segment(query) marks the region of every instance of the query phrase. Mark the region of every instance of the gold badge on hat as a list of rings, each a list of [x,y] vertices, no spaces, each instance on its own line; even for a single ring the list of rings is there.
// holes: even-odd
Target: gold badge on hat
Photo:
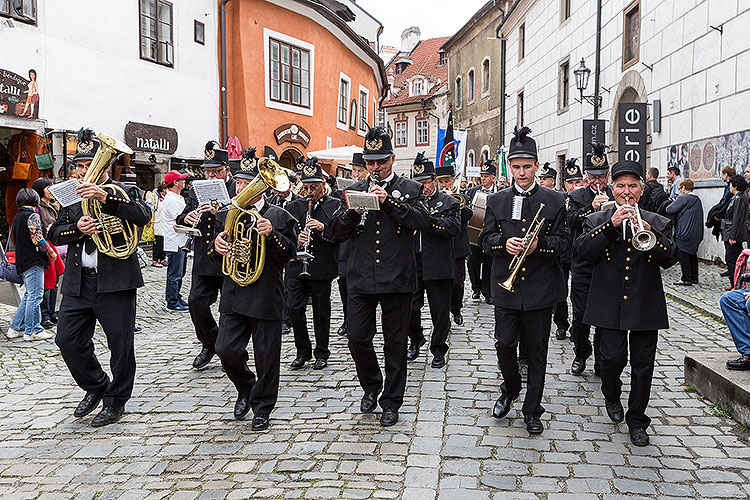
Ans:
[[[549,173],[549,168],[545,166],[546,167],[543,167],[541,174],[544,175],[550,174]]]
[[[241,169],[244,170],[250,170],[253,168],[254,164],[255,163],[253,158],[243,158],[240,162]]]
[[[570,166],[572,167],[567,167],[567,169],[566,170],[569,175],[573,175],[577,173],[577,168],[574,166]]]
[[[382,139],[378,138],[375,139],[367,140],[365,145],[367,150],[372,151],[376,151],[381,149],[383,144]]]
[[[204,159],[207,161],[212,160],[215,156],[215,152],[212,148],[211,150],[206,150],[204,155]]]
[[[88,153],[92,151],[94,146],[94,145],[93,141],[85,141],[79,143],[77,148],[79,153]]]
[[[305,176],[310,177],[314,176],[316,173],[316,169],[315,165],[309,164],[308,164],[303,167],[303,172]]]
[[[414,174],[417,175],[422,175],[420,174],[424,173],[425,169],[424,165],[420,163],[421,164],[415,164],[413,168]]]
[[[602,156],[591,155],[591,164],[596,167],[600,167],[605,165],[606,161],[606,156],[602,155]]]

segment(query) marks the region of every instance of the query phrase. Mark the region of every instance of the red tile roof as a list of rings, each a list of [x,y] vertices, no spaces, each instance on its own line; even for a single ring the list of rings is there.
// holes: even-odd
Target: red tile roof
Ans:
[[[450,37],[439,37],[420,41],[410,54],[399,53],[391,60],[386,68],[386,73],[390,74],[391,68],[395,77],[392,89],[396,91],[395,96],[393,92],[383,103],[383,107],[387,107],[416,102],[431,97],[447,85],[447,65],[439,65],[440,57],[438,51],[443,44],[447,41]],[[433,86],[420,96],[409,96],[408,81],[416,75],[425,76],[427,81],[426,87]],[[399,75],[395,74],[395,62],[405,58],[411,59],[412,63]]]

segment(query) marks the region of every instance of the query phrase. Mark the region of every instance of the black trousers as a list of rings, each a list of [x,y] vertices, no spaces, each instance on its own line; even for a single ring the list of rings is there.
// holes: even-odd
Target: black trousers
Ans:
[[[56,283],[55,288],[49,289],[45,289],[40,307],[41,308],[42,320],[49,320],[52,318],[57,316],[56,306],[58,289]]]
[[[697,283],[699,279],[698,270],[698,261],[697,254],[691,254],[680,250],[679,253],[680,263],[682,275],[682,281],[687,282]],[[736,264],[736,257],[735,262]]]
[[[450,305],[451,291],[454,281],[450,279],[438,280],[419,281],[417,291],[412,295],[409,337],[412,343],[421,341],[424,337],[421,321],[421,310],[424,304],[424,295],[426,291],[433,328],[430,345],[430,350],[433,355],[445,355],[448,350],[447,340],[450,329]]]
[[[166,259],[166,255],[163,248],[164,244],[164,237],[159,235],[155,235],[155,239],[152,248],[152,261],[156,262],[160,262]]]
[[[250,404],[254,414],[270,414],[274,407],[278,398],[281,350],[281,320],[263,320],[229,312],[220,314],[219,333],[216,343],[216,352],[220,359],[227,375],[234,385],[240,395],[248,394]],[[253,352],[257,378],[247,365],[248,358],[247,347],[251,337],[253,344]]]
[[[218,333],[218,325],[211,311],[211,307],[216,301],[225,276],[204,276],[193,273],[191,287],[188,299],[189,311],[197,336],[203,347],[215,353],[215,346]]]
[[[650,397],[650,393],[653,374],[658,334],[658,330],[638,331],[626,331],[601,328],[601,353],[602,393],[607,400],[619,401],[622,391],[621,375],[628,362],[628,338],[629,342],[631,373],[631,384],[628,402],[628,408],[625,419],[629,428],[647,428],[651,420],[645,413]]]
[[[566,290],[566,298],[554,306],[553,311],[553,321],[557,329],[567,330],[571,327],[568,317],[568,305],[567,301],[568,289],[568,285],[570,274],[570,269],[564,269],[564,273]]]
[[[599,328],[595,327],[593,342],[593,349],[590,337],[591,327],[583,323],[583,319],[585,311],[590,283],[586,280],[579,280],[573,275],[570,290],[570,297],[573,310],[571,336],[574,343],[575,358],[588,359],[593,353],[595,369],[596,371],[600,365],[600,348],[601,338]]]
[[[289,292],[289,282],[290,278],[288,268],[288,262],[284,267],[284,298],[283,319],[283,323],[291,325],[291,296]]]
[[[102,293],[97,293],[97,275],[82,273],[80,296],[63,295],[59,313],[59,320],[55,341],[70,372],[77,384],[86,392],[96,392],[104,389],[103,406],[122,407],[131,398],[136,368],[134,348],[134,333],[136,309],[136,290]],[[97,319],[103,328],[111,354],[110,358],[111,380],[103,370],[95,354],[93,338]]]
[[[492,258],[484,253],[478,246],[471,245],[471,254],[468,260],[469,275],[473,292],[479,292],[486,297],[491,297],[491,289],[490,285],[491,279],[491,274]]]
[[[411,293],[363,294],[349,292],[347,325],[349,332],[349,347],[355,363],[358,378],[361,386],[366,393],[378,393],[383,388],[379,401],[381,408],[399,409],[403,403],[403,397],[406,385],[407,367],[406,360],[411,303]],[[385,384],[372,341],[376,333],[375,315],[378,303],[381,307],[384,344]]]
[[[725,258],[730,276],[729,275],[730,284],[734,287],[734,276],[735,268],[737,260],[743,249],[741,242],[730,244],[728,240],[724,242],[726,252],[725,254]]]
[[[346,278],[348,261],[339,261],[339,270],[338,285],[341,301],[343,311],[344,321],[343,323],[346,324],[347,310],[347,282]]]
[[[454,273],[454,279],[452,285],[450,308],[450,312],[453,314],[460,314],[463,306],[465,281],[466,277],[466,257],[455,258]]]
[[[544,413],[544,409],[541,405],[545,380],[552,311],[552,307],[529,311],[516,310],[495,306],[495,338],[500,356],[499,360],[504,382],[501,386],[502,393],[514,399],[521,393],[521,379],[518,365],[517,352],[519,341],[525,342],[528,352],[528,369],[527,390],[522,410],[525,415],[540,415]]]
[[[326,360],[330,357],[329,344],[331,313],[331,280],[316,280],[301,278],[290,278],[289,284],[290,302],[290,315],[298,358],[312,359],[313,351],[307,327],[306,312],[308,297],[312,296],[312,305],[314,332],[316,342],[314,352],[315,359],[322,359]]]

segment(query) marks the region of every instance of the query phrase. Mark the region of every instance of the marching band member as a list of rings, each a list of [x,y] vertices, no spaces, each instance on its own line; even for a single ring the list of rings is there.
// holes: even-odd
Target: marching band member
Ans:
[[[521,379],[517,362],[517,351],[519,340],[525,341],[528,352],[528,382],[526,396],[522,410],[528,433],[533,434],[544,432],[540,417],[545,410],[541,405],[546,371],[547,355],[553,306],[564,298],[564,283],[559,257],[566,245],[565,206],[563,194],[537,185],[535,174],[539,167],[536,143],[529,135],[530,129],[516,127],[509,149],[508,158],[515,185],[489,197],[482,231],[479,240],[482,247],[492,258],[492,296],[495,307],[495,335],[503,378],[502,393],[494,406],[493,417],[504,418],[521,392]],[[532,235],[538,225],[538,235],[529,240],[528,234]],[[510,285],[511,276],[517,277]]]
[[[565,167],[563,172],[564,190],[568,195],[577,188],[585,186],[580,168],[577,164],[577,158],[571,158],[565,161]]]
[[[407,354],[407,360],[414,360],[419,356],[420,348],[426,343],[421,324],[421,310],[424,304],[424,295],[426,290],[433,327],[431,338],[430,349],[433,356],[431,366],[436,369],[445,366],[448,347],[447,341],[450,328],[450,310],[455,261],[453,247],[453,239],[459,232],[461,225],[459,217],[459,202],[452,196],[444,193],[437,189],[434,164],[419,152],[413,166],[413,179],[422,184],[430,216],[429,223],[417,232],[416,245],[416,253],[418,284],[412,298],[411,318],[409,330],[410,344]]]
[[[312,368],[318,370],[326,368],[330,354],[328,347],[330,332],[331,308],[331,283],[338,273],[337,253],[339,245],[322,235],[331,217],[338,209],[341,204],[339,199],[325,194],[325,177],[316,157],[310,157],[301,168],[301,181],[306,189],[306,196],[287,204],[287,211],[297,219],[298,245],[307,246],[309,253],[313,256],[305,266],[301,260],[293,260],[288,264],[290,300],[290,314],[297,353],[296,357],[289,367],[294,370],[302,368],[312,357],[314,352],[315,360]],[[307,329],[306,312],[308,297],[312,298],[313,321],[315,337],[315,349],[313,350]],[[308,212],[311,202],[313,207],[312,212]]]
[[[95,219],[83,214],[82,203],[78,202],[61,210],[58,218],[48,230],[48,240],[57,246],[68,245],[65,276],[61,291],[63,296],[60,308],[56,339],[63,358],[77,384],[86,391],[86,395],[76,408],[74,416],[79,418],[88,415],[103,401],[103,409],[92,419],[91,426],[98,427],[114,423],[123,415],[125,405],[132,395],[136,366],[134,348],[134,335],[136,311],[136,291],[144,284],[137,256],[135,251],[126,258],[118,258],[99,251],[92,235],[101,231]],[[145,226],[151,220],[151,210],[141,198],[138,188],[113,181],[105,171],[98,183],[81,183],[76,190],[84,199],[100,201],[103,214],[114,215],[139,227]],[[74,159],[84,177],[100,145],[90,129],[81,130]],[[103,370],[95,354],[93,336],[97,319],[103,328],[111,354],[110,358],[111,380]],[[126,192],[129,199],[102,189],[99,184],[115,184]]]
[[[218,325],[211,311],[211,307],[216,301],[224,279],[220,263],[210,255],[213,251],[213,237],[215,233],[217,208],[209,203],[199,204],[195,189],[191,186],[186,206],[183,212],[177,219],[177,224],[191,226],[199,230],[201,235],[193,239],[194,246],[193,253],[194,257],[192,270],[191,287],[188,299],[189,312],[198,339],[202,346],[201,350],[192,363],[193,369],[201,369],[207,366],[214,356],[216,339],[218,334]],[[224,181],[230,198],[235,195],[235,181],[229,170],[227,151],[218,147],[216,141],[209,141],[205,147],[203,169],[206,179],[218,179]],[[242,163],[246,169],[251,167],[255,160],[255,148],[243,151]]]
[[[595,328],[593,347],[589,339],[590,326],[583,321],[590,286],[591,272],[591,264],[578,256],[574,247],[571,257],[571,282],[570,293],[573,315],[571,334],[574,344],[575,357],[570,369],[573,375],[581,375],[585,369],[587,359],[594,353],[594,375],[600,375],[599,350],[600,337]],[[572,240],[574,242],[581,233],[585,217],[599,210],[603,203],[612,200],[612,194],[608,185],[609,169],[605,144],[593,144],[593,153],[587,156],[584,168],[588,187],[571,191],[567,201],[568,207],[567,218]]]
[[[619,422],[625,419],[629,429],[631,441],[635,446],[646,446],[649,442],[647,428],[651,420],[645,413],[649,401],[659,329],[669,329],[666,303],[660,271],[670,267],[678,261],[677,248],[669,238],[671,222],[667,218],[636,208],[643,191],[643,167],[637,162],[621,161],[612,166],[612,189],[616,206],[589,215],[585,218],[582,235],[575,242],[577,254],[592,264],[591,290],[588,295],[584,322],[600,328],[602,392],[605,398],[606,411],[612,421]],[[621,373],[628,362],[628,343],[630,352],[631,385],[626,416],[620,400],[622,389]],[[640,219],[645,232],[637,236]]]
[[[480,246],[471,244],[471,254],[468,260],[469,275],[473,291],[472,296],[473,299],[478,299],[483,296],[487,304],[492,304],[490,280],[492,273],[491,267],[493,260],[490,256],[483,252]],[[498,192],[498,188],[496,184],[496,178],[497,168],[493,160],[487,159],[481,167],[480,172],[480,184],[468,190],[466,194],[467,197],[473,204],[475,195],[480,191],[488,195]]]
[[[425,226],[429,220],[421,184],[395,174],[393,168],[395,158],[390,137],[384,127],[375,127],[366,134],[363,155],[369,175],[368,180],[360,181],[349,187],[347,191],[362,191],[376,194],[381,208],[362,213],[354,209],[341,210],[330,222],[332,234],[338,239],[349,239],[350,257],[358,265],[347,267],[348,298],[347,327],[349,333],[349,345],[355,364],[359,381],[364,391],[360,407],[362,412],[373,412],[378,402],[383,410],[380,420],[382,426],[394,425],[398,420],[398,410],[402,406],[407,374],[406,358],[411,297],[417,286],[416,261],[414,254],[415,230]],[[381,305],[385,359],[385,384],[373,345],[373,339],[376,332],[375,316],[377,305]]]
[[[227,375],[238,391],[238,396],[234,409],[234,417],[241,420],[252,409],[253,413],[252,430],[257,431],[265,429],[269,426],[269,416],[277,401],[279,384],[281,347],[281,327],[284,303],[283,267],[296,255],[296,221],[285,209],[269,204],[260,193],[247,206],[261,214],[256,224],[259,233],[266,237],[266,252],[262,271],[257,281],[246,286],[239,285],[229,276],[225,276],[221,292],[219,330],[215,348]],[[217,223],[221,231],[214,240],[215,253],[222,256],[228,255],[231,247],[227,240],[227,232],[223,230],[227,212],[218,212]],[[238,196],[258,174],[257,168],[248,169],[242,164],[235,176]],[[247,346],[252,337],[256,376],[247,365],[248,358]]]

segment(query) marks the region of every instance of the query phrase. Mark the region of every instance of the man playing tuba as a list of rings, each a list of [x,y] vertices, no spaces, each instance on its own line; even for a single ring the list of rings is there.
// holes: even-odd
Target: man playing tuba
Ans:
[[[120,418],[132,393],[135,371],[134,336],[136,309],[136,290],[144,284],[136,253],[130,253],[127,257],[111,256],[94,241],[93,235],[103,235],[108,231],[101,222],[84,213],[82,201],[62,209],[58,218],[48,231],[48,238],[55,245],[68,245],[65,278],[62,285],[63,298],[60,308],[56,339],[64,360],[77,384],[87,392],[75,411],[74,417],[88,416],[103,399],[104,408],[92,421],[92,426],[97,427],[114,423]],[[109,147],[101,145],[90,129],[80,131],[75,158],[79,173],[86,174],[89,169],[103,169],[98,180],[81,183],[77,189],[82,198],[100,203],[102,217],[115,216],[120,219],[119,225],[133,224],[139,227],[145,226],[151,219],[151,210],[141,198],[137,188],[114,182],[106,173],[116,155],[108,165],[100,149]],[[94,352],[93,335],[97,319],[103,328],[111,354],[110,365],[112,373],[111,380],[103,370]],[[99,186],[119,186],[127,197]]]

